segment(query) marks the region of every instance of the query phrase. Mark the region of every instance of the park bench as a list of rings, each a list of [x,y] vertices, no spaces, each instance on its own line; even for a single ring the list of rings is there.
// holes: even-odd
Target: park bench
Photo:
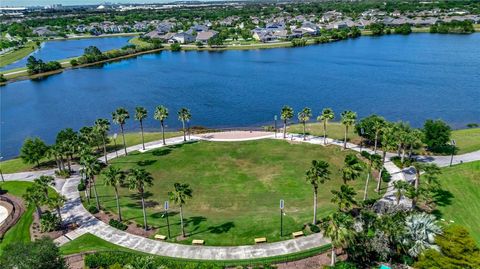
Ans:
[[[263,237],[259,238],[255,238],[255,244],[264,243],[268,242],[267,241],[267,238],[266,237]]]
[[[164,235],[157,234],[153,237],[156,239],[161,240],[166,240],[167,237]]]
[[[204,245],[205,241],[204,240],[194,239],[193,241],[192,239],[192,244],[195,245]]]
[[[298,232],[293,232],[292,234],[293,238],[295,238],[299,237],[304,236],[304,232],[302,231],[296,231]]]

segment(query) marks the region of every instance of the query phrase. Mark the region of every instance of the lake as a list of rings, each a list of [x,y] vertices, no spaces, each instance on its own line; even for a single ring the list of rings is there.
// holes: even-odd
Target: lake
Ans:
[[[53,142],[56,134],[61,128],[70,127],[76,129],[93,123],[96,118],[111,118],[111,112],[120,106],[126,107],[132,114],[135,106],[141,105],[146,107],[150,114],[145,124],[148,130],[159,130],[159,123],[151,119],[154,106],[162,104],[170,108],[170,118],[166,121],[170,129],[180,127],[175,111],[184,106],[190,108],[193,116],[191,124],[212,127],[258,126],[272,123],[273,117],[285,103],[290,105],[297,111],[305,106],[311,107],[316,117],[323,107],[332,107],[338,116],[343,109],[356,111],[360,118],[375,113],[385,116],[389,121],[404,120],[417,127],[421,126],[425,119],[443,119],[456,128],[465,127],[466,123],[480,122],[480,34],[455,35],[413,34],[408,36],[362,37],[358,39],[299,48],[214,52],[164,52],[146,55],[102,66],[68,71],[41,80],[16,82],[0,88],[1,104],[1,154],[8,158],[16,155],[25,137],[38,136],[49,142]],[[126,126],[127,130],[138,130],[138,122],[133,121],[133,114]],[[118,126],[112,126],[112,132],[119,132]]]
[[[110,50],[120,48],[128,44],[128,40],[133,37],[121,36],[116,36],[114,37],[106,37],[75,39],[48,41],[42,43],[41,47],[23,59],[0,68],[0,70],[7,70],[26,66],[28,56],[33,56],[46,62],[56,60],[61,60],[82,55],[86,47],[91,46],[96,46],[102,51]]]

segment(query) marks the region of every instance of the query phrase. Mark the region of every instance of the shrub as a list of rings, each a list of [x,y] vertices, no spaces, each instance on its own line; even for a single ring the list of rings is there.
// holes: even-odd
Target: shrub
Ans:
[[[69,178],[70,176],[70,171],[66,170],[68,169],[63,169],[61,170],[55,170],[55,175],[61,178]]]
[[[83,181],[83,180],[78,184],[77,189],[79,191],[84,191],[86,190],[86,186],[84,182]]]
[[[449,143],[451,133],[451,129],[448,124],[441,120],[427,120],[424,125],[423,131],[424,133],[424,143],[427,144],[429,150],[436,152],[451,152],[451,147],[446,143]]]
[[[110,219],[109,221],[109,225],[113,227],[123,231],[127,229],[128,227],[128,226],[121,222],[115,219]]]
[[[391,178],[391,176],[389,172],[384,169],[382,173],[382,181],[386,183],[390,182]]]
[[[7,80],[3,74],[0,74],[0,83],[6,82]]]
[[[315,233],[319,233],[320,232],[320,228],[318,226],[311,223],[309,223],[309,227],[311,232]]]
[[[73,66],[77,66],[78,65],[78,61],[76,59],[72,59],[70,62],[71,65]]]
[[[60,220],[57,215],[54,214],[49,211],[45,211],[42,215],[40,219],[40,228],[41,232],[50,232],[56,230],[57,230],[60,225]]]
[[[89,205],[87,209],[91,214],[95,214],[99,212],[99,211],[96,206],[92,205],[90,205],[90,207]]]
[[[172,51],[180,51],[181,49],[181,45],[178,43],[174,43],[173,45],[172,43],[170,47]]]

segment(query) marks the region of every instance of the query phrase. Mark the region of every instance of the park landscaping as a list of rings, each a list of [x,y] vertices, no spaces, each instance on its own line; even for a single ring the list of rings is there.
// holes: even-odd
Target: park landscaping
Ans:
[[[166,147],[143,153],[135,152],[111,161],[112,166],[125,170],[136,168],[144,168],[153,175],[153,186],[145,189],[148,224],[157,230],[158,234],[167,235],[167,230],[162,203],[168,199],[167,193],[173,190],[174,183],[188,183],[193,191],[193,196],[184,207],[187,238],[182,238],[179,222],[178,207],[172,203],[169,215],[172,237],[169,241],[190,244],[193,239],[204,239],[206,245],[243,245],[253,244],[254,238],[266,236],[269,242],[291,238],[293,232],[304,230],[304,225],[312,222],[313,189],[305,179],[305,172],[310,166],[312,160],[324,160],[330,164],[331,179],[324,184],[320,184],[318,191],[318,219],[324,217],[335,210],[336,204],[331,203],[332,195],[331,190],[338,190],[342,184],[341,169],[346,155],[352,152],[342,150],[337,147],[326,147],[308,144],[292,144],[287,141],[271,140],[228,143],[202,141]],[[139,194],[124,187],[119,188],[120,204],[124,221],[143,224],[142,210]],[[104,185],[104,176],[99,176],[96,181],[101,206],[110,213],[116,212],[116,203],[113,187]],[[357,192],[357,199],[362,200],[366,174],[362,173],[357,180],[349,183]],[[279,199],[285,199],[284,236],[280,236]],[[378,197],[373,191],[375,185],[372,181],[369,191],[370,198]],[[310,233],[308,227],[305,232]],[[93,199],[90,204],[95,204]]]
[[[34,41],[31,41],[26,43],[23,47],[4,54],[0,56],[0,67],[2,67],[14,62],[15,62],[27,56],[38,48],[38,44]]]
[[[457,154],[462,154],[475,151],[480,150],[480,128],[472,128],[470,129],[464,129],[456,130],[452,131],[452,137],[456,142],[456,143],[458,150]]]
[[[435,213],[437,214],[439,218],[444,219],[447,225],[452,224],[451,220],[455,223],[466,227],[474,238],[480,245],[480,228],[479,230],[480,217],[480,161],[476,161],[442,169],[442,173],[439,177],[439,181],[444,191],[437,198],[437,203],[438,207]]]

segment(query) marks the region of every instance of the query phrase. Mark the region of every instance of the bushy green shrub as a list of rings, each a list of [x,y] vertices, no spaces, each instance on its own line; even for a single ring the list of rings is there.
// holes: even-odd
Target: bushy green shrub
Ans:
[[[70,176],[70,171],[67,170],[67,169],[64,169],[60,170],[55,170],[55,174],[57,177],[64,178],[69,178]]]
[[[50,232],[58,229],[60,225],[60,221],[57,215],[54,214],[49,211],[45,211],[41,216],[40,221],[40,228],[41,232]]]
[[[109,221],[109,225],[120,230],[125,230],[129,227],[128,226],[120,221],[119,221],[115,219],[110,219]]]
[[[91,214],[95,214],[99,212],[99,211],[96,206],[92,205],[90,205],[90,207],[89,205],[87,209]]]
[[[84,182],[83,181],[83,180],[78,184],[77,189],[79,191],[84,191],[86,190],[86,186]]]
[[[181,49],[181,45],[178,43],[174,43],[173,45],[172,43],[170,47],[172,51],[180,51]]]
[[[309,225],[310,231],[314,233],[318,233],[320,232],[320,228],[316,225],[313,225],[311,222]]]
[[[382,181],[386,183],[390,182],[391,178],[391,176],[389,172],[384,169],[382,173]]]
[[[76,59],[72,59],[70,62],[71,65],[73,66],[77,66],[78,65],[78,61]]]

